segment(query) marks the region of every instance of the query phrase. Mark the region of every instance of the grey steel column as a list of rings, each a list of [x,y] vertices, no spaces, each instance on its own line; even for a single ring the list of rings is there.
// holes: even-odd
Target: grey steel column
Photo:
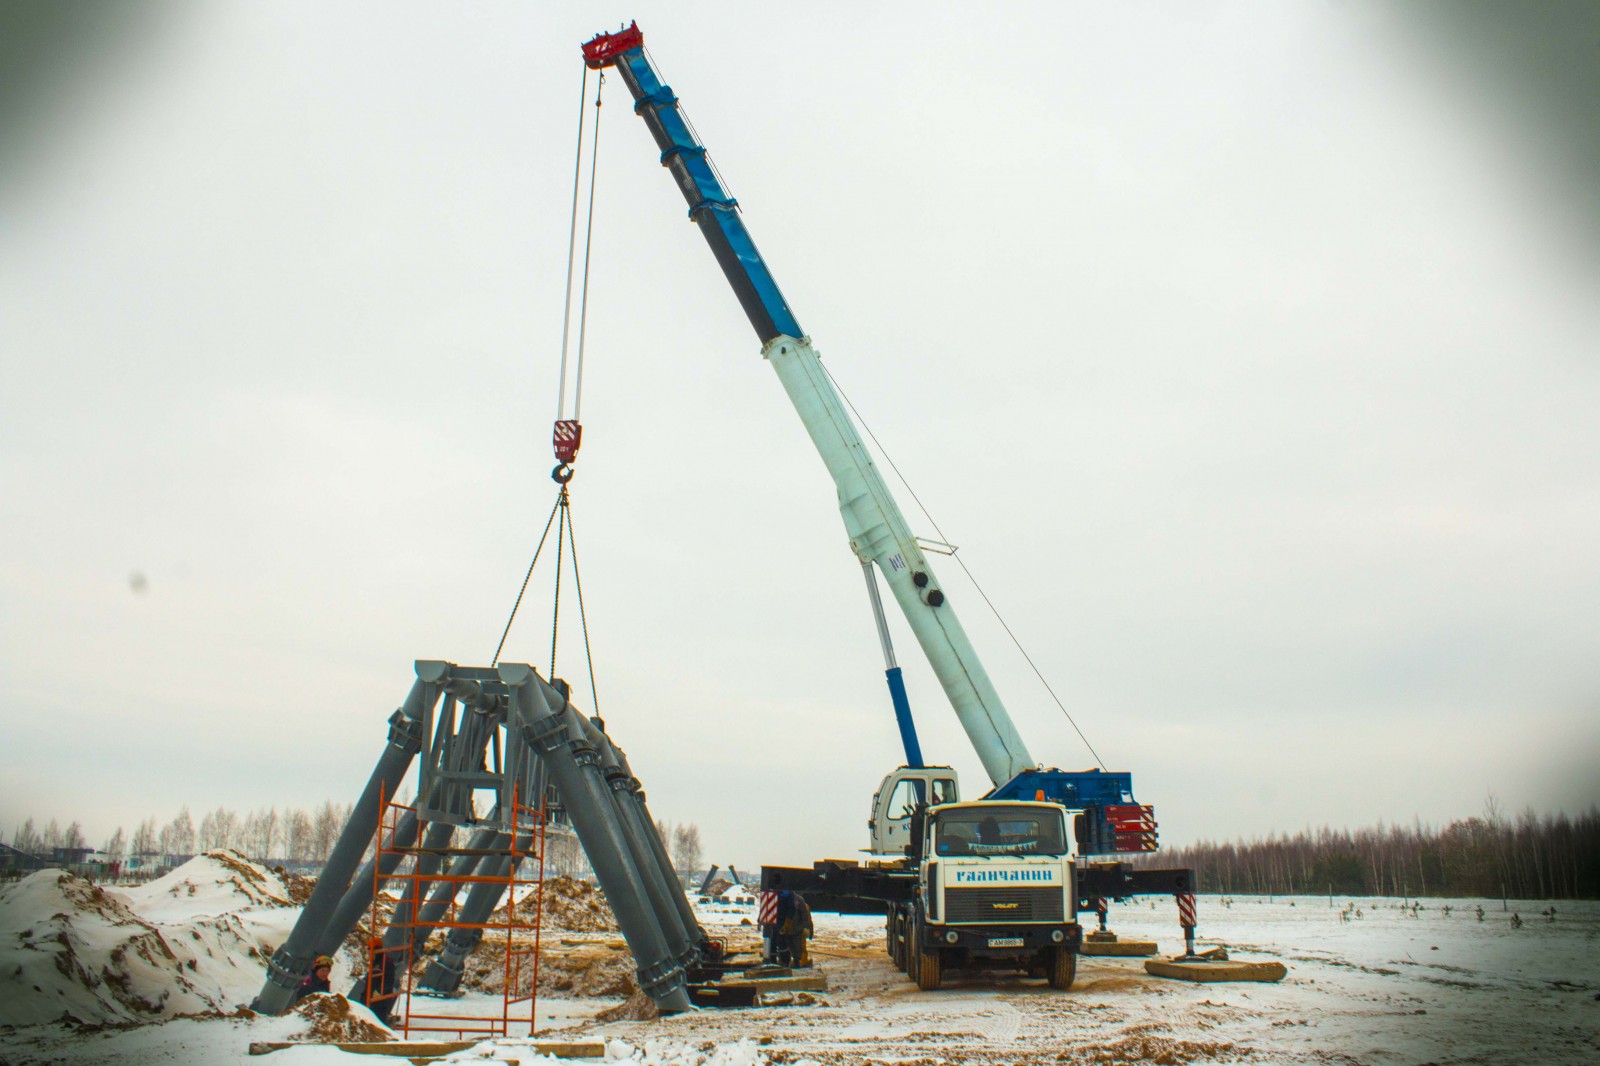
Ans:
[[[617,749],[618,758],[630,784],[626,802],[636,808],[638,819],[644,830],[643,834],[650,848],[655,863],[674,890],[671,895],[681,919],[697,950],[703,954],[709,940],[694,913],[687,897],[682,888],[648,806],[641,782],[633,775],[625,753]]]
[[[266,979],[251,1008],[259,1013],[278,1014],[287,1008],[311,966],[335,908],[350,885],[351,878],[378,826],[380,798],[393,794],[421,745],[421,721],[425,710],[438,698],[437,689],[419,680],[415,681],[402,707],[391,716],[388,741],[320,875],[315,889],[285,943],[274,953]]]
[[[632,790],[637,783],[626,769],[623,756],[594,720],[580,717],[586,726],[587,738],[599,754],[601,766],[619,822],[627,836],[632,858],[644,882],[648,899],[674,958],[688,969],[699,961],[700,927],[690,914],[686,923],[684,912],[688,907],[675,871],[662,870],[650,839],[660,837],[653,823],[646,827],[640,824],[642,815]],[[683,901],[683,911],[679,910],[675,899]]]
[[[561,796],[606,897],[638,965],[638,983],[664,1013],[691,1010],[684,970],[672,951],[648,899],[644,879],[638,869],[599,764],[599,754],[589,742],[582,718],[526,664],[503,664],[498,667],[500,678],[513,692],[514,708],[508,718],[508,732],[513,722],[539,756]]]

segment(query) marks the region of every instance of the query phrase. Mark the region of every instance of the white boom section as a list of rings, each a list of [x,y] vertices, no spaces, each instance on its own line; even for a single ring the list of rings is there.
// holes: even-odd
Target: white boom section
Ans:
[[[998,786],[1035,765],[948,600],[935,607],[926,602],[929,593],[941,587],[845,410],[809,340],[780,335],[765,344],[762,354],[772,365],[834,481],[851,548],[862,561],[877,564],[993,783]],[[920,589],[913,580],[916,573],[927,574],[927,583]]]

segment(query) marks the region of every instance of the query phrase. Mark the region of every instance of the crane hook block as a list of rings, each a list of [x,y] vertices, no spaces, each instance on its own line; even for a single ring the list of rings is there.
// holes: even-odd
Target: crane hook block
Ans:
[[[617,57],[626,52],[642,46],[643,42],[642,32],[638,29],[636,21],[614,33],[600,33],[581,47],[584,60],[589,69],[600,69],[613,65]]]
[[[561,464],[570,464],[574,462],[581,443],[582,428],[578,420],[561,420],[554,423],[552,442],[555,456]]]
[[[561,463],[553,469],[551,475],[553,480],[560,485],[566,485],[572,478],[575,472],[570,464],[566,463]]]

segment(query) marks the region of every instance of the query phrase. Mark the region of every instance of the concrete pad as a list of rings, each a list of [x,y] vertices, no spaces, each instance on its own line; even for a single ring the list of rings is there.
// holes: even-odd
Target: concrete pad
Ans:
[[[1081,945],[1079,954],[1085,956],[1123,956],[1144,957],[1156,955],[1159,947],[1155,942],[1141,941],[1086,941]]]
[[[1146,972],[1156,976],[1202,983],[1223,982],[1278,982],[1286,976],[1287,968],[1282,962],[1270,961],[1253,962],[1233,960],[1227,961],[1185,962],[1151,959],[1144,963]]]

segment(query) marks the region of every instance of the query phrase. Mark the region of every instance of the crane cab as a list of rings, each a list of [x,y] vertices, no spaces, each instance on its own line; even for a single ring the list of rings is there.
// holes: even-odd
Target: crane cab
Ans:
[[[868,824],[870,839],[869,853],[876,855],[900,857],[912,844],[911,817],[917,808],[957,802],[959,798],[959,779],[956,771],[949,766],[913,767],[902,766],[885,777],[873,797],[871,817]]]

